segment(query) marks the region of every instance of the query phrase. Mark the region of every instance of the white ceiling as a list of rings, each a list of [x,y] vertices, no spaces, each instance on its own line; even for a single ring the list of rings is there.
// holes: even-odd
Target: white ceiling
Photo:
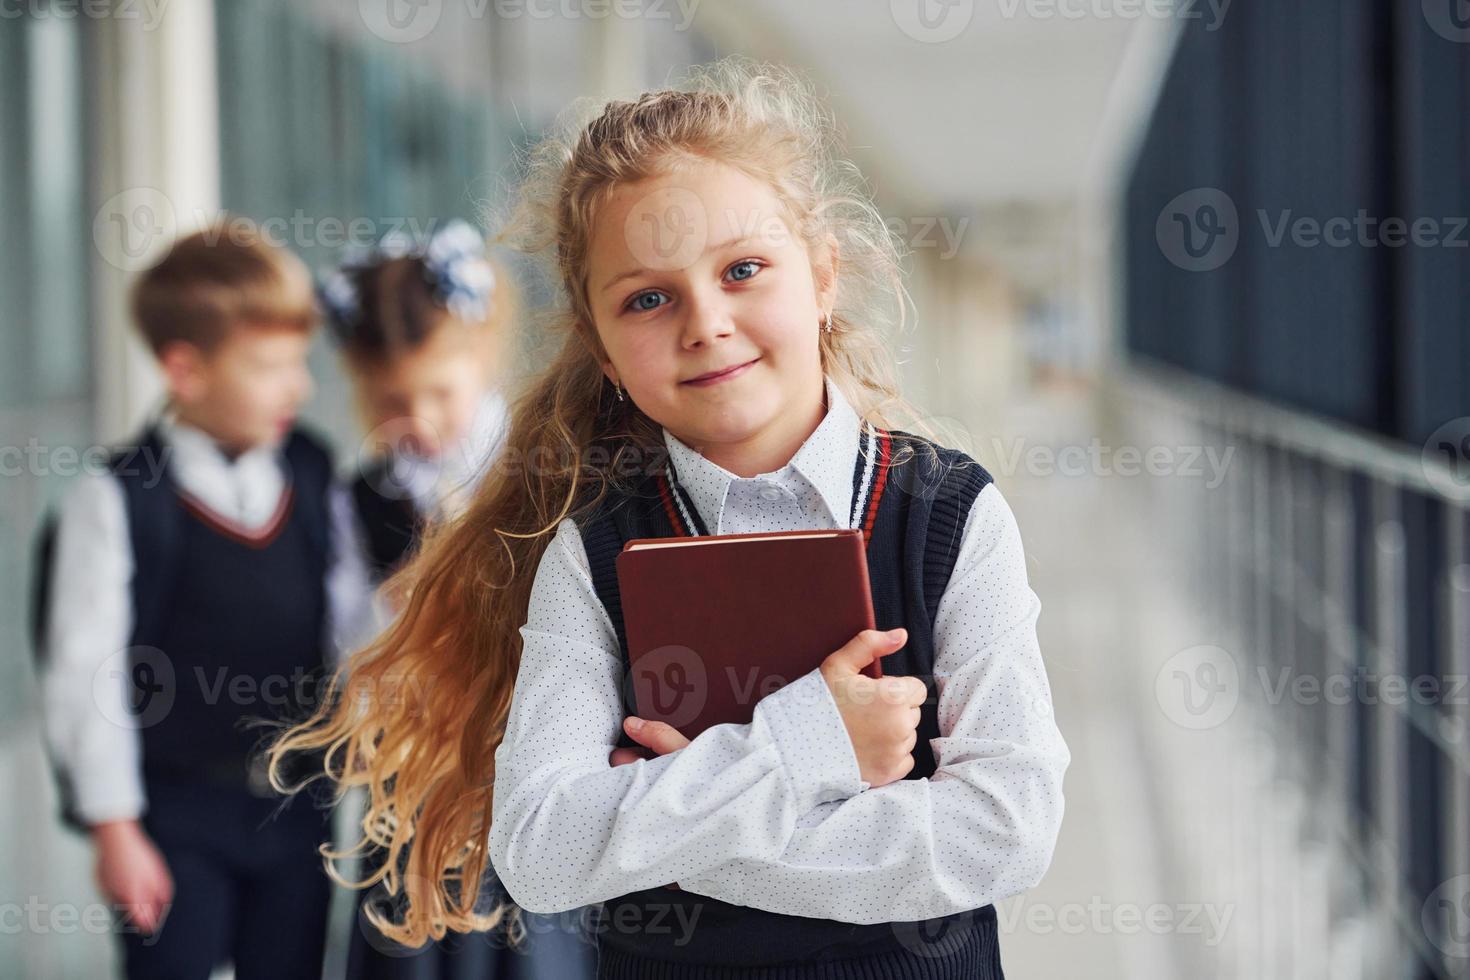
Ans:
[[[928,4],[937,14],[944,0],[704,0],[698,17],[719,19],[711,39],[729,38],[729,50],[772,49],[772,56],[805,67],[829,92],[834,109],[880,195],[938,214],[974,214],[1002,204],[1072,201],[1084,184],[1089,161],[1101,157],[1099,141],[1126,138],[1116,105],[1109,109],[1109,98],[1136,29],[1161,27],[1157,17],[1123,16],[1130,8],[1148,5],[1111,0],[949,0],[950,26],[965,25],[954,38],[937,44],[918,40],[899,23],[916,4]],[[1095,11],[1069,20],[1061,11]]]

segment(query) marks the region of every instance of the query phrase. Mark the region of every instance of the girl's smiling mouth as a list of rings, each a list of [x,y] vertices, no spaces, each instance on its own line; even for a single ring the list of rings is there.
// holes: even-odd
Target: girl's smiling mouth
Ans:
[[[710,372],[692,379],[684,380],[681,384],[700,386],[707,386],[720,383],[740,375],[751,365],[757,362],[760,358],[758,357],[747,362],[714,372]]]

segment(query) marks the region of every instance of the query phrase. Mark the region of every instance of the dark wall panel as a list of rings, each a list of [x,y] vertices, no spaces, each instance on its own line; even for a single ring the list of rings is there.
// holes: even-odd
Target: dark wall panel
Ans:
[[[1237,0],[1216,31],[1194,20],[1185,25],[1124,195],[1126,336],[1130,349],[1271,399],[1417,444],[1444,421],[1470,413],[1470,230],[1459,231],[1460,248],[1450,239],[1470,205],[1470,38],[1446,37],[1458,22],[1431,23],[1430,5],[1379,0]],[[1167,238],[1160,218],[1179,195],[1196,192],[1183,217],[1206,218],[1197,205],[1224,202],[1234,209],[1235,250],[1197,268]],[[1436,242],[1391,244],[1383,230],[1389,218],[1408,228],[1427,218]]]

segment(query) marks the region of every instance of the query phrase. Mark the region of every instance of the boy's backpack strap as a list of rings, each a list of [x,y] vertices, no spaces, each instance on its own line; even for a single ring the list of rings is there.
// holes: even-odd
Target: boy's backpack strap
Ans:
[[[54,563],[58,521],[55,510],[47,510],[43,516],[35,538],[31,564],[32,574],[29,611],[29,631],[34,659],[38,672],[47,659],[46,643],[51,599],[51,579]]]
[[[36,538],[32,567],[30,626],[35,672],[39,681],[49,658],[47,643],[52,599],[51,581],[55,560],[55,548],[59,522],[55,510],[48,510],[44,516]],[[58,796],[60,820],[66,829],[85,835],[91,830],[77,812],[75,788],[70,775],[53,752],[47,739],[45,751]]]
[[[152,644],[166,616],[183,536],[183,510],[177,506],[172,481],[166,472],[167,450],[156,427],[150,427],[135,444],[114,454],[108,466],[122,490],[134,568],[132,590],[134,622],[130,646]]]

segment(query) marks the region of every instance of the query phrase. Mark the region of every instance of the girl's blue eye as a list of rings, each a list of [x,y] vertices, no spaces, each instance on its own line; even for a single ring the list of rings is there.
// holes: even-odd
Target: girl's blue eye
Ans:
[[[658,308],[662,303],[649,305],[643,301],[651,299],[664,295],[656,291],[649,291],[638,295],[629,300],[628,309],[638,312],[644,312]]]
[[[733,265],[730,271],[735,281],[743,281],[747,280],[755,275],[755,271],[759,268],[759,264],[753,260],[744,260]],[[743,268],[748,268],[751,270],[748,275],[734,275],[735,271]]]

